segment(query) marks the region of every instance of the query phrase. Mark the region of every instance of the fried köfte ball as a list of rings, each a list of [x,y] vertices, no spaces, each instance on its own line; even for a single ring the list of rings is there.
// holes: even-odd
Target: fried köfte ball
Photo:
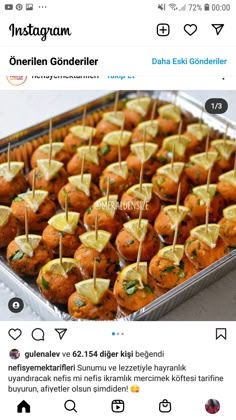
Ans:
[[[200,200],[198,196],[193,193],[189,193],[186,197],[184,201],[184,206],[188,207],[190,209],[192,218],[196,220],[196,224],[200,224],[200,225],[205,223],[206,215],[206,211],[207,207],[206,206],[202,200]],[[218,193],[216,193],[216,194],[213,198],[210,203],[209,210],[209,221],[210,223],[214,223],[218,221],[222,216],[222,212],[225,206],[225,201],[223,197]]]
[[[234,204],[236,201],[236,186],[232,185],[229,181],[228,183],[227,180],[221,180],[223,181],[218,180],[220,181],[217,184],[217,191],[223,196],[227,203],[228,204]]]
[[[158,163],[158,167],[159,167],[166,164],[171,162],[172,157],[172,153],[168,151],[162,147],[157,153],[156,156]],[[187,161],[187,157],[185,156],[181,156],[176,153],[175,153],[174,157],[174,161],[177,162],[185,162]]]
[[[75,284],[82,280],[80,271],[78,267],[73,267],[67,274],[66,276],[49,271],[45,272],[43,270],[40,270],[37,280],[38,286],[41,292],[45,297],[48,300],[52,303],[59,304],[67,304],[69,298],[75,289]]]
[[[78,225],[73,234],[64,232],[60,232],[53,227],[49,225],[44,229],[42,235],[44,243],[51,249],[55,255],[59,255],[59,249],[60,237],[62,238],[62,242],[63,256],[66,257],[73,257],[74,253],[80,244],[79,236],[86,231],[84,227],[79,221]]]
[[[83,158],[76,153],[71,159],[68,164],[67,167],[67,171],[70,176],[74,175],[78,175],[82,173],[81,172]],[[93,162],[86,159],[84,162],[84,173],[89,173],[92,175],[92,179],[95,183],[96,182],[103,169],[100,164],[97,164]]]
[[[167,244],[171,244],[173,243],[174,235],[174,228],[172,228],[172,224],[170,219],[167,213],[163,210],[161,210],[156,219],[154,223],[154,228],[157,233],[161,238],[162,241]],[[190,230],[195,227],[195,223],[192,217],[191,217],[187,214],[184,219],[179,223],[178,230],[178,234],[176,243],[179,244],[184,244],[190,233]]]
[[[56,211],[56,207],[55,203],[51,200],[46,198],[35,213],[21,197],[17,197],[12,203],[11,207],[12,211],[20,226],[24,229],[25,223],[25,210],[27,207],[28,221],[29,225],[32,232],[41,232],[47,225],[47,221],[54,215]]]
[[[144,182],[150,182],[151,177],[153,176],[156,171],[158,167],[158,163],[157,156],[153,155],[144,163],[143,170],[143,178]],[[126,159],[127,165],[128,163],[128,168],[129,172],[133,174],[137,182],[139,179],[141,169],[141,165],[142,165],[140,160],[134,153],[130,153]]]
[[[49,195],[49,198],[54,201],[58,198],[57,197],[58,193],[63,186],[68,182],[68,179],[67,174],[64,168],[61,168],[55,177],[48,181],[45,178],[43,174],[38,167],[36,168],[35,168],[29,173],[28,177],[28,181],[31,188],[32,188],[33,178],[33,174],[35,170],[35,189],[48,191]]]
[[[53,254],[51,249],[49,248],[41,241],[38,246],[34,251],[33,256],[30,256],[24,253],[16,242],[17,241],[13,240],[9,244],[7,248],[7,260],[12,269],[17,273],[21,275],[32,276],[36,276],[39,272],[42,266],[49,262],[53,258]]]
[[[132,131],[139,123],[143,121],[144,118],[137,112],[129,109],[125,109],[124,112],[125,121],[124,128],[127,130]]]
[[[227,219],[224,217],[218,222],[220,226],[220,234],[223,239],[225,242],[229,247],[236,247],[236,220],[233,220]]]
[[[181,183],[180,201],[181,200],[185,199],[184,198],[188,193],[190,188],[190,184],[187,176],[183,171],[179,179],[179,182],[176,182],[168,176],[164,174],[157,173],[153,176],[152,180],[153,188],[154,193],[157,194],[159,198],[163,200],[168,202],[175,203],[176,201],[179,183]]]
[[[139,282],[134,280],[129,282],[123,281],[121,272],[118,276],[114,286],[114,294],[116,298],[118,303],[125,311],[132,312],[136,311],[142,308],[150,303],[157,298],[163,295],[165,291],[159,287],[154,279],[148,274],[147,283],[141,290],[139,287]]]
[[[226,244],[223,239],[219,236],[215,246],[216,247],[212,248],[208,245],[199,239],[195,238],[190,235],[185,244],[185,252],[188,258],[194,266],[198,269],[202,269],[212,264],[221,258],[226,254],[228,249]]]
[[[197,273],[196,269],[186,256],[183,256],[182,260],[181,260],[179,265],[176,265],[171,261],[165,258],[160,257],[157,255],[151,259],[149,267],[149,271],[159,286],[167,289],[171,289],[176,286],[182,283]]]
[[[217,139],[212,142],[211,142],[210,146],[209,151],[217,152],[218,154],[217,164],[218,163],[224,173],[225,172],[232,170],[234,166],[235,154],[235,140],[229,139]]]
[[[95,228],[95,223],[97,213],[98,215],[98,229],[104,230],[111,233],[112,235],[111,239],[114,239],[122,228],[124,223],[127,221],[127,217],[125,213],[121,210],[117,209],[115,213],[114,217],[112,217],[107,213],[99,209],[94,208],[93,204],[92,206],[88,208],[84,215],[84,223],[86,227],[87,225],[89,230],[94,230]]]
[[[123,258],[127,261],[131,262],[135,262],[137,259],[139,245],[139,241],[130,233],[124,228],[118,233],[116,240],[116,246],[118,251]],[[144,261],[148,261],[158,252],[160,245],[160,241],[151,224],[148,224],[147,228],[147,232],[145,237],[142,243],[141,260]]]
[[[70,157],[76,153],[78,147],[89,144],[88,143],[88,139],[85,139],[81,137],[77,136],[71,132],[65,137],[64,142],[64,148],[67,153],[69,153]],[[99,144],[101,142],[95,137],[93,137],[92,144],[95,145]]]
[[[4,177],[0,176],[0,204],[8,205],[11,204],[12,199],[17,196],[17,195],[26,191],[27,189],[27,183],[24,175],[20,173],[19,173],[11,180],[13,181],[6,181]]]
[[[142,123],[141,125],[135,128],[132,133],[131,140],[132,143],[137,143],[144,142],[144,140],[147,142],[149,142],[157,144],[160,146],[160,135],[158,138],[158,132],[155,137],[149,133],[147,128],[146,133],[142,126]],[[162,135],[161,139],[163,137]],[[145,137],[144,135],[145,132]]]
[[[117,276],[117,272],[120,269],[119,264],[119,257],[117,252],[109,241],[105,248],[100,252],[96,251],[94,248],[88,247],[83,244],[75,251],[74,258],[78,261],[80,268],[83,279],[93,278],[94,259],[96,262],[96,274],[98,278],[105,278],[109,279],[114,282]]]
[[[206,184],[208,176],[208,170],[204,168],[199,165],[192,162],[188,162],[190,163],[187,163],[185,168],[185,172],[188,177],[194,185],[201,185]],[[219,163],[215,163],[212,168],[210,179],[210,183],[214,183],[217,182],[219,175],[223,172],[218,164]]]
[[[100,120],[96,127],[96,133],[95,137],[96,141],[96,144],[100,143],[105,135],[113,131],[116,131],[120,129],[120,127],[116,125],[102,119],[103,120]]]
[[[98,152],[101,166],[104,168],[110,164],[118,161],[118,146],[114,145],[110,145],[104,142],[101,142],[98,149]],[[130,152],[130,147],[131,146],[127,145],[123,147],[121,147],[121,160],[125,160]]]
[[[81,217],[83,217],[86,209],[92,205],[94,201],[101,197],[101,193],[98,187],[93,183],[90,184],[90,195],[88,196],[81,190],[74,185],[68,182],[59,192],[58,197],[58,201],[60,205],[64,210],[65,206],[65,198],[67,192],[68,202],[68,210],[71,211],[79,212]]]
[[[105,195],[107,191],[108,182],[108,178],[109,178],[110,186],[110,194],[117,194],[120,198],[123,193],[126,190],[132,185],[135,183],[135,178],[133,174],[129,172],[127,178],[123,178],[123,177],[117,174],[110,171],[109,172],[109,167],[105,168],[102,174],[99,179],[99,185],[101,192]]]
[[[31,159],[31,166],[32,168],[36,168],[37,166],[37,161],[40,159],[48,159],[48,154],[38,148],[33,152]],[[71,156],[66,150],[62,149],[54,156],[53,157],[54,160],[61,162],[66,165],[69,161],[71,157]]]
[[[163,138],[173,135],[178,133],[179,122],[176,121],[172,119],[168,119],[160,116],[157,118],[159,129],[158,135]]]
[[[100,304],[94,304],[87,298],[78,294],[78,292],[74,292],[69,298],[68,303],[68,311],[71,316],[75,318],[81,319],[94,320],[111,320],[115,319],[117,312],[117,302],[115,297],[111,291],[107,290],[104,294],[99,303]]]
[[[143,209],[142,216],[142,217],[149,220],[149,222],[152,222],[156,217],[160,210],[161,206],[161,204],[159,199],[153,192],[151,200],[148,202],[144,202],[137,198],[128,191],[126,191],[122,196],[120,205],[122,210],[131,218],[134,219],[139,217],[140,209],[141,205]]]
[[[0,226],[0,248],[3,248],[8,246],[10,242],[14,239],[17,233],[17,222],[15,216],[11,213],[6,223],[2,226]]]

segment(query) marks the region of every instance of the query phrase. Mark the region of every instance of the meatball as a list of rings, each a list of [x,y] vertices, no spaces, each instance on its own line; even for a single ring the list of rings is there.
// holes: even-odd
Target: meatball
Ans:
[[[92,127],[86,126],[85,125],[86,135],[84,135],[84,138],[79,136],[72,132],[68,133],[64,140],[64,148],[69,154],[71,156],[76,153],[78,147],[85,145],[87,145],[91,134],[89,133],[92,132],[95,136],[95,129],[93,129],[94,131],[91,131]],[[94,145],[98,144],[100,142],[97,138],[93,136],[92,143]]]
[[[149,222],[152,222],[155,218],[160,210],[161,206],[161,204],[159,199],[153,192],[151,200],[147,202],[145,200],[145,202],[137,198],[131,193],[130,194],[128,190],[122,196],[120,205],[122,210],[131,218],[137,218],[139,217],[140,209],[141,205],[143,208],[142,217],[149,220]]]
[[[68,164],[67,167],[67,171],[70,176],[75,175],[81,174],[82,164],[83,159],[77,152],[71,159]],[[89,160],[85,159],[84,164],[84,173],[89,173],[92,175],[92,179],[95,183],[96,182],[103,169],[99,163],[95,163]]]
[[[156,157],[158,163],[158,167],[162,167],[161,166],[171,162],[172,156],[172,152],[168,151],[163,147],[157,152]],[[185,156],[181,156],[176,153],[175,153],[174,157],[174,161],[177,162],[185,162],[187,161],[187,157]]]
[[[185,247],[185,252],[188,258],[194,266],[198,269],[202,269],[212,264],[224,256],[227,252],[227,245],[221,237],[218,237],[215,248],[212,248],[208,245],[199,239],[195,238],[190,235],[186,242]]]
[[[32,232],[41,232],[47,225],[47,221],[54,215],[56,211],[56,207],[55,203],[51,200],[46,198],[35,213],[21,197],[17,197],[12,203],[11,207],[12,211],[20,226],[20,227],[24,228],[25,224],[25,210],[27,207],[28,219],[28,223]]]
[[[175,232],[170,219],[168,215],[165,211],[166,210],[162,210],[158,215],[155,221],[154,226],[155,231],[156,231],[161,238],[162,241],[167,244],[171,244],[173,243],[174,235]],[[184,218],[179,224],[178,229],[178,234],[176,243],[179,244],[184,244],[190,233],[190,230],[195,227],[195,223],[192,217],[191,217],[187,214]]]
[[[173,135],[178,133],[179,122],[176,121],[172,119],[168,119],[161,116],[159,116],[157,120],[158,122],[159,130],[158,135],[163,139],[168,136]]]
[[[119,257],[117,252],[113,246],[108,242],[108,243],[101,253],[94,249],[83,244],[79,246],[74,255],[74,258],[78,261],[83,279],[93,278],[93,274],[94,260],[96,260],[96,274],[98,278],[106,278],[111,280],[114,282],[117,276],[117,272],[120,269],[119,264]]]
[[[71,316],[75,318],[81,319],[94,320],[111,320],[115,319],[117,312],[117,302],[115,297],[111,291],[107,290],[100,301],[97,305],[93,304],[89,299],[79,295],[76,291],[69,297],[68,304],[68,311]]]
[[[58,201],[62,208],[65,208],[65,198],[67,193],[68,201],[68,210],[71,211],[79,212],[81,217],[83,217],[86,210],[92,205],[94,201],[101,197],[101,193],[98,187],[93,183],[90,184],[90,195],[88,196],[81,190],[74,185],[73,186],[70,182],[64,186],[59,192],[58,197]]]
[[[123,225],[127,220],[127,218],[126,214],[122,211],[118,209],[115,213],[114,217],[112,217],[107,213],[99,209],[96,209],[93,204],[91,207],[89,207],[85,213],[84,218],[84,222],[85,226],[88,226],[89,230],[94,230],[95,228],[95,223],[97,213],[98,215],[98,229],[104,230],[110,232],[112,235],[111,239],[113,239],[117,236],[118,232],[122,229]]]
[[[236,201],[236,183],[234,184],[226,179],[222,180],[219,179],[219,181],[217,184],[217,191],[223,196],[227,203],[228,204],[234,204]]]
[[[32,188],[33,178],[33,174],[35,170],[35,189],[48,191],[49,193],[49,198],[54,201],[58,198],[57,197],[59,191],[67,182],[68,181],[67,174],[64,168],[61,168],[57,174],[57,175],[48,181],[45,178],[43,174],[38,167],[37,167],[30,172],[28,176],[28,181],[31,188]]]
[[[206,223],[205,222],[206,216],[206,211],[207,207],[206,206],[202,200],[200,200],[198,196],[193,193],[189,193],[186,197],[184,201],[184,205],[189,208],[191,212],[191,216],[195,219],[197,225]],[[216,194],[213,198],[210,203],[209,210],[209,222],[212,223],[217,222],[222,216],[222,212],[225,205],[225,201],[223,197],[218,193],[216,193]]]
[[[69,298],[75,289],[75,284],[82,280],[80,271],[78,267],[75,266],[68,272],[66,277],[61,274],[55,273],[51,271],[44,272],[44,269],[40,270],[37,280],[37,283],[40,290],[44,297],[52,303],[61,304],[67,304]]]
[[[210,145],[209,151],[215,151],[219,154],[217,162],[223,172],[226,172],[232,170],[234,166],[235,154],[235,140],[228,139],[222,140],[218,139],[211,142],[211,147]]]
[[[12,214],[10,214],[7,221],[4,225],[0,226],[0,248],[2,248],[7,247],[10,242],[14,239],[17,233],[17,222],[15,216]]]
[[[109,165],[103,172],[99,180],[99,185],[100,189],[104,195],[106,194],[107,190],[108,179],[109,177],[110,187],[110,194],[117,194],[119,198],[120,196],[121,198],[122,193],[135,183],[135,178],[133,174],[129,172],[127,177],[125,177],[121,176],[116,173],[110,171]]]
[[[49,262],[53,258],[53,254],[51,249],[49,248],[41,241],[38,246],[34,251],[33,256],[30,256],[24,253],[16,242],[17,241],[13,240],[9,244],[7,248],[7,259],[9,264],[14,271],[19,274],[25,276],[36,276],[39,272],[42,266]]]
[[[37,167],[37,161],[40,159],[46,159],[50,156],[38,147],[33,153],[31,159],[31,167],[33,168]],[[55,160],[64,163],[62,164],[67,164],[70,159],[71,156],[70,155],[66,150],[63,149],[61,150],[53,156],[53,160]]]
[[[25,178],[23,174],[19,173],[10,181],[6,181],[4,177],[0,176],[0,204],[8,205],[11,204],[12,199],[17,196],[17,195],[26,191],[27,189],[27,183]]]
[[[116,240],[116,246],[118,251],[123,258],[127,261],[131,262],[135,262],[137,259],[139,245],[139,241],[124,228],[118,233]],[[146,235],[142,243],[141,260],[144,261],[149,261],[158,251],[160,246],[160,242],[152,226],[153,225],[148,224],[147,231]]]
[[[153,278],[149,274],[147,284],[141,289],[138,284],[138,280],[130,281],[123,281],[121,272],[117,278],[114,287],[114,294],[116,298],[119,305],[126,311],[133,312],[138,310],[142,308],[150,303],[157,298],[164,294],[165,291],[159,287]]]
[[[160,257],[156,254],[150,262],[149,269],[150,274],[151,274],[159,286],[167,289],[171,289],[176,286],[184,282],[198,272],[196,269],[186,256],[182,258],[179,265],[176,265],[171,261],[165,258]]]
[[[63,256],[66,257],[73,257],[74,253],[80,244],[79,236],[86,231],[81,223],[79,223],[75,230],[73,234],[59,231],[54,228],[50,225],[45,228],[42,234],[43,240],[46,245],[52,250],[54,254],[59,255],[59,249],[60,237],[62,238],[62,242]]]
[[[198,164],[191,162],[190,162],[186,165],[185,170],[185,172],[188,177],[194,185],[201,185],[206,184],[208,176],[208,169],[203,168],[203,167]],[[214,183],[217,182],[219,175],[223,172],[218,164],[219,163],[215,163],[212,168],[211,174],[210,177],[210,183]]]
[[[236,246],[236,220],[228,219],[227,220],[224,216],[219,222],[220,228],[220,234],[223,239],[228,246],[231,247],[235,248]]]
[[[143,181],[146,182],[150,182],[151,177],[153,176],[156,171],[158,167],[158,162],[157,157],[153,154],[145,163],[144,161],[143,170]],[[133,174],[136,180],[136,182],[139,181],[139,177],[141,169],[142,164],[140,160],[134,153],[130,153],[126,159],[127,165],[128,163],[128,168],[129,172]]]
[[[104,168],[110,164],[118,161],[118,146],[114,145],[110,145],[104,142],[101,142],[99,146],[98,152],[101,166]],[[125,160],[130,152],[130,147],[131,146],[127,145],[123,147],[121,147],[121,160]]]
[[[96,128],[96,136],[95,134],[96,142],[99,143],[100,143],[105,135],[113,131],[116,131],[120,129],[120,127],[116,125],[102,119],[97,125]]]
[[[190,184],[188,178],[184,172],[180,175],[179,180],[178,182],[175,181],[167,175],[159,173],[158,172],[152,177],[153,189],[154,193],[157,194],[159,198],[163,200],[168,202],[175,203],[176,201],[179,183],[181,183],[180,201],[181,200],[185,199],[184,198],[188,193],[190,188]]]
[[[125,129],[131,131],[142,121],[143,121],[143,117],[137,112],[129,109],[125,109],[124,111],[125,121],[125,126],[124,124]]]

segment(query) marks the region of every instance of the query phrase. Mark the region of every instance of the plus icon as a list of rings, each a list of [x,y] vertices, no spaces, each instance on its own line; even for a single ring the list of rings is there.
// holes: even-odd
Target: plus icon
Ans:
[[[161,23],[157,25],[157,35],[160,36],[168,36],[170,32],[170,28],[169,24],[163,23]]]

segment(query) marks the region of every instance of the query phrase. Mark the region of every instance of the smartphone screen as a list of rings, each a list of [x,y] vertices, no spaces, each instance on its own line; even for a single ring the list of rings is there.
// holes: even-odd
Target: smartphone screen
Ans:
[[[52,415],[60,420],[83,417],[137,419],[207,419],[211,413],[222,419],[233,420],[235,327],[236,315],[236,83],[234,18],[235,8],[233,1],[221,2],[176,3],[120,1],[113,4],[107,0],[59,3],[34,1],[30,3],[2,3],[1,8],[0,43],[1,60],[0,129],[0,319],[1,339],[0,362],[1,416],[13,420],[24,416],[36,420]]]

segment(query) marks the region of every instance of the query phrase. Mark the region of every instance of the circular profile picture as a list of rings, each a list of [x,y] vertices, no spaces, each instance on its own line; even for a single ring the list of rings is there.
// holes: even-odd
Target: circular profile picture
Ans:
[[[205,406],[205,410],[210,414],[214,414],[217,413],[220,409],[220,404],[218,400],[214,399],[210,399],[206,402]]]
[[[20,353],[18,349],[12,349],[9,354],[10,358],[16,360],[14,359],[18,359],[20,357]]]

